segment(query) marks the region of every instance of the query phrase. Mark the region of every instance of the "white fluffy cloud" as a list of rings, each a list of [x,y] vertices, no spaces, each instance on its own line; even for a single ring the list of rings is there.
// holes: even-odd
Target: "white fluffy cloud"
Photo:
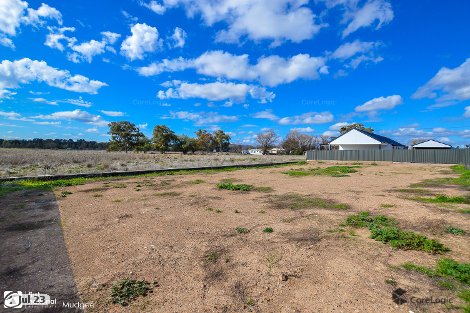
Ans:
[[[40,61],[24,58],[16,61],[3,60],[0,64],[0,95],[7,93],[9,89],[14,89],[18,88],[23,84],[27,84],[33,82],[43,82],[50,86],[70,91],[96,94],[101,87],[107,86],[107,84],[97,80],[93,80],[81,75],[72,75],[68,70],[60,70],[50,66],[44,61]]]
[[[413,95],[413,98],[436,98],[440,102],[456,100],[459,101],[470,99],[470,57],[463,63],[454,69],[450,69],[445,67],[441,68],[435,76],[424,85],[419,88]]]
[[[465,107],[465,110],[464,117],[470,118],[470,106],[466,106],[468,107]]]
[[[273,121],[275,121],[279,119],[280,118],[271,111],[273,110],[267,109],[266,110],[254,113],[252,116],[253,118],[266,119]]]
[[[155,13],[161,15],[165,13],[166,9],[165,5],[163,5],[161,4],[156,1],[153,0],[149,2],[141,1],[139,2],[141,6],[143,6],[149,9]]]
[[[91,63],[94,57],[109,51],[115,53],[115,49],[111,46],[120,38],[120,34],[107,31],[101,33],[102,37],[101,40],[92,40],[78,44],[76,38],[65,35],[65,32],[74,32],[76,28],[70,27],[61,27],[59,28],[49,27],[49,33],[46,37],[45,45],[58,50],[63,51],[67,48],[70,52],[67,53],[67,58],[74,63],[86,62]]]
[[[323,112],[319,113],[315,112],[308,112],[303,114],[295,116],[288,117],[284,117],[278,120],[278,123],[282,125],[288,125],[309,124],[319,124],[328,123],[332,121],[334,117],[333,116],[330,112]]]
[[[163,72],[172,72],[185,70],[189,68],[193,68],[200,74],[213,77],[249,81],[256,80],[267,86],[276,86],[280,84],[289,83],[298,79],[318,79],[320,75],[328,73],[328,69],[325,63],[325,58],[321,57],[312,57],[307,54],[299,54],[289,58],[283,58],[276,55],[259,58],[257,64],[250,64],[248,54],[234,55],[220,50],[218,51],[209,51],[194,59],[189,59],[179,58],[171,60],[166,59],[159,63],[153,63],[148,66],[139,68],[138,71],[141,75],[146,76],[158,75]]]
[[[292,128],[291,131],[296,131],[302,133],[311,133],[315,132],[315,129],[314,129],[310,127],[302,127],[298,128]]]
[[[58,10],[44,3],[37,9],[28,8],[28,4],[26,1],[16,0],[2,0],[0,3],[0,44],[13,48],[14,48],[13,41],[8,36],[12,37],[16,36],[17,32],[21,25],[32,25],[36,27],[44,25],[46,19],[55,20],[60,24],[62,23],[62,15]]]
[[[230,100],[238,102],[242,102],[246,99],[248,95],[252,98],[258,100],[263,103],[272,101],[275,97],[274,93],[267,91],[265,88],[257,86],[245,84],[239,84],[228,82],[216,82],[203,84],[195,83],[188,83],[184,82],[170,88],[165,91],[159,91],[157,97],[161,99],[168,99],[173,98],[178,99],[199,98],[213,101]]]
[[[180,48],[184,47],[186,40],[187,34],[182,28],[176,27],[172,36],[171,35],[172,47]]]
[[[218,123],[235,122],[238,120],[238,116],[222,115],[218,114],[220,113],[214,112],[204,112],[194,113],[186,111],[180,111],[176,112],[170,112],[170,115],[163,118],[177,119],[195,122],[195,125],[206,125]]]
[[[105,115],[112,117],[120,117],[125,115],[124,112],[116,111],[111,111],[101,110],[100,112],[104,114]]]
[[[64,51],[64,41],[67,47],[73,46],[77,39],[74,37],[70,37],[64,34],[67,32],[74,32],[76,28],[72,27],[48,27],[50,33],[46,37],[45,45],[51,48],[56,49],[60,51]]]
[[[356,7],[351,10],[347,10],[344,16],[344,22],[348,23],[342,34],[344,38],[361,28],[365,27],[369,27],[376,23],[375,29],[379,29],[383,25],[387,24],[393,20],[394,14],[391,4],[385,0],[369,0],[361,7]],[[350,6],[352,2],[353,3],[357,3],[357,1],[350,1]]]
[[[128,36],[122,43],[121,48],[121,53],[125,56],[131,61],[136,60],[140,60],[144,59],[145,55],[148,53],[154,52],[158,47],[161,44],[159,40],[159,34],[157,28],[148,25],[144,23],[137,23],[131,27],[131,31],[132,35]]]
[[[329,130],[334,131],[339,131],[341,127],[346,126],[350,124],[351,124],[353,123],[343,122],[339,122],[334,124],[329,127]]]
[[[358,54],[364,54],[369,52],[375,49],[382,44],[379,42],[365,42],[358,40],[357,40],[343,44],[336,49],[331,56],[332,58],[339,59],[343,60],[348,59]]]
[[[308,6],[308,0],[260,0],[244,1],[222,0],[213,1],[207,0],[164,0],[160,2],[154,1],[142,4],[158,14],[162,14],[169,8],[181,5],[186,9],[187,14],[191,17],[197,15],[201,16],[206,25],[211,26],[216,23],[223,22],[227,24],[227,28],[218,32],[216,36],[217,41],[233,43],[239,43],[240,38],[247,38],[253,40],[271,40],[276,45],[286,41],[299,42],[311,38],[321,30],[325,25],[318,23],[317,18]]]
[[[40,115],[33,117],[37,119],[52,120],[63,120],[83,122],[84,123],[97,126],[107,126],[108,122],[103,119],[100,115],[96,115],[77,109],[72,111],[65,111],[55,112],[51,114],[47,115]]]
[[[374,112],[380,110],[387,110],[392,109],[399,105],[403,103],[403,98],[399,95],[391,95],[393,96],[383,97],[379,97],[368,101],[361,105],[356,107],[355,110],[357,112]]]

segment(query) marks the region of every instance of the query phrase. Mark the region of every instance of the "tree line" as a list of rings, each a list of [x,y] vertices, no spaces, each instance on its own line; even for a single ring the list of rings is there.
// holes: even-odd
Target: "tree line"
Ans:
[[[89,141],[81,139],[75,141],[71,139],[43,139],[37,138],[30,140],[20,139],[8,140],[4,139],[0,139],[0,148],[19,148],[42,149],[58,149],[81,150],[106,150],[109,144],[105,142]]]
[[[252,146],[230,144],[231,136],[222,130],[217,130],[212,132],[202,129],[196,130],[194,138],[187,135],[178,135],[166,125],[155,125],[151,138],[146,137],[135,124],[128,121],[109,122],[109,132],[110,138],[109,142],[88,141],[81,139],[75,141],[71,139],[44,139],[22,140],[8,140],[0,139],[0,148],[26,148],[49,149],[94,150],[123,151],[136,151],[140,152],[153,151],[159,151],[163,153],[171,151],[184,153],[200,151],[209,152],[228,152],[241,153],[243,149],[251,148]],[[332,138],[325,136],[314,136],[293,130],[288,133],[283,140],[273,129],[258,133],[255,138],[258,148],[262,149],[263,154],[269,154],[270,149],[277,147],[282,148],[282,153],[300,155],[309,150],[325,149]],[[343,134],[352,129],[358,129],[370,132],[375,130],[358,123],[354,123],[340,128],[339,133]]]
[[[126,121],[114,122],[109,123],[109,133],[111,137],[108,147],[109,151],[144,151],[156,150],[164,153],[169,151],[186,153],[199,151],[212,152],[225,152],[229,151],[230,141],[231,137],[222,130],[218,130],[211,132],[201,129],[195,132],[195,137],[191,137],[187,135],[178,135],[168,127],[164,125],[156,125],[153,130],[152,138],[147,138],[134,123]]]

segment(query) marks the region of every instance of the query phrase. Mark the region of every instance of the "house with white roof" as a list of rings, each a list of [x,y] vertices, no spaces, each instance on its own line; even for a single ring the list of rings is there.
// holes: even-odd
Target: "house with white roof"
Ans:
[[[453,146],[434,140],[430,139],[414,145],[410,148],[415,149],[451,149],[452,147]]]
[[[330,146],[338,146],[338,150],[384,150],[401,149],[405,149],[405,146],[391,139],[384,136],[379,135],[365,131],[357,129],[353,129],[348,132],[342,135],[330,142]]]

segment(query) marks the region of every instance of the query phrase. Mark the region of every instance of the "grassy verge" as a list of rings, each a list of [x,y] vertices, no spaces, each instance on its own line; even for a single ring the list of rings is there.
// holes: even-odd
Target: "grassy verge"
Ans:
[[[456,293],[466,304],[464,308],[464,312],[470,312],[470,288],[468,288],[470,285],[470,263],[459,263],[451,259],[440,259],[434,268],[429,268],[409,262],[403,264],[402,267],[407,270],[411,271],[415,271],[433,278],[440,287],[443,288],[454,290]]]
[[[265,166],[255,166],[251,167],[243,166],[238,166],[212,169],[190,170],[162,171],[162,172],[146,174],[125,176],[102,177],[82,178],[77,178],[53,180],[27,179],[9,182],[0,182],[0,198],[11,192],[23,190],[52,190],[53,188],[80,185],[92,182],[101,181],[109,181],[127,179],[147,177],[169,176],[176,175],[207,174],[213,174],[223,172],[227,172],[248,169],[277,168],[287,166],[306,164],[305,160],[300,162],[285,164],[280,164]]]
[[[295,170],[295,169],[284,172],[283,173],[293,177],[306,176],[311,176],[309,175],[318,176],[322,176],[341,177],[350,176],[346,174],[358,172],[355,168],[360,168],[360,166],[332,166],[324,168],[305,169],[301,169]]]
[[[396,220],[382,215],[373,216],[368,212],[362,212],[348,217],[343,225],[358,228],[368,228],[371,233],[371,238],[381,242],[386,243],[395,248],[402,249],[424,251],[430,253],[441,253],[449,251],[449,249],[437,240],[427,238],[426,236],[409,231],[405,231],[399,228]]]

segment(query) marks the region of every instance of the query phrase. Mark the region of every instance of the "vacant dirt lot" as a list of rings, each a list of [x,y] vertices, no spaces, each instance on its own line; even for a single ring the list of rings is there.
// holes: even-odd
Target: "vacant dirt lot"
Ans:
[[[122,171],[149,170],[171,168],[182,168],[208,166],[263,163],[305,160],[305,156],[293,156],[281,155],[263,156],[232,154],[188,155],[173,154],[133,153],[82,150],[84,151],[62,150],[18,149],[0,149],[0,177],[21,176],[31,176],[52,174],[92,173],[110,171]]]
[[[470,262],[470,244],[467,235],[456,236],[445,232],[445,227],[450,225],[470,232],[469,215],[458,210],[470,208],[469,204],[445,205],[417,202],[399,190],[424,179],[454,176],[447,166],[418,164],[371,164],[365,161],[356,172],[344,177],[316,176],[289,176],[283,173],[291,168],[325,167],[337,164],[312,162],[307,165],[244,170],[211,174],[151,177],[95,183],[56,190],[66,243],[76,282],[82,301],[96,303],[93,312],[410,312],[441,312],[447,309],[441,304],[406,303],[399,306],[392,301],[392,291],[398,288],[406,289],[406,297],[450,298],[454,302],[446,307],[451,311],[462,302],[452,290],[438,287],[432,279],[422,274],[405,270],[400,266],[406,262],[432,267],[441,256],[419,251],[394,249],[387,245],[369,238],[369,229],[339,228],[348,215],[364,210],[396,218],[401,227],[437,239],[452,250],[443,255],[461,262]],[[138,298],[126,307],[111,303],[110,291],[113,283],[125,278],[159,283],[148,296]],[[309,207],[287,208],[289,193],[326,199],[332,203],[344,203],[350,207]],[[222,181],[264,187],[247,192],[217,189],[216,184]],[[464,195],[466,191],[453,187],[427,189],[449,195]],[[59,196],[66,190],[72,193],[64,197]]]

